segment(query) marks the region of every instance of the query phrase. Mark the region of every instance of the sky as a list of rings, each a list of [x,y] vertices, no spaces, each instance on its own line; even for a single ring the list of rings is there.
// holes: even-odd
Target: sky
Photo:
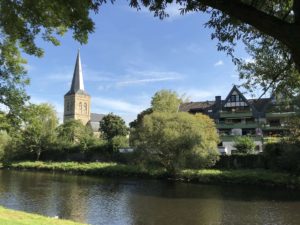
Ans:
[[[98,14],[91,14],[95,24],[95,32],[90,34],[88,44],[82,46],[72,38],[72,33],[68,32],[61,40],[61,45],[57,47],[38,39],[36,44],[45,50],[45,55],[41,58],[26,56],[27,60],[28,75],[31,80],[30,85],[26,88],[32,103],[50,103],[55,107],[61,122],[63,115],[63,96],[70,88],[77,53],[80,49],[85,89],[91,96],[91,112],[107,114],[111,112],[120,116],[128,123],[136,118],[137,114],[150,106],[151,98],[156,92],[162,89],[167,89],[175,91],[180,95],[185,95],[192,101],[214,100],[215,96],[221,95],[223,100],[234,84],[240,84],[235,65],[231,62],[231,58],[223,52],[218,52],[216,47],[217,41],[210,38],[211,30],[203,26],[209,17],[201,13],[192,13],[182,16],[175,4],[168,8],[170,18],[163,20],[156,18],[146,10],[138,11],[129,7],[127,2],[108,4],[102,6]],[[238,46],[236,51],[239,57],[248,58],[242,46]]]

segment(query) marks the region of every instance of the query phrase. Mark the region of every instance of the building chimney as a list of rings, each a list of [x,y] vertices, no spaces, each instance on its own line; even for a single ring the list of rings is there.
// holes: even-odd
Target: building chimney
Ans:
[[[221,96],[215,96],[215,104],[216,110],[221,110],[221,104],[222,100],[221,102]]]

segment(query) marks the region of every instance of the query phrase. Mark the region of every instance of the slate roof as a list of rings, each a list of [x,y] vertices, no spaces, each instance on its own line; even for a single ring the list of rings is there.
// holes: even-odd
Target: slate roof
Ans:
[[[190,102],[181,104],[179,108],[179,111],[186,112],[195,112],[199,111],[199,112],[210,109],[214,109],[213,108],[215,104],[215,101],[203,101],[199,102]],[[259,99],[247,99],[248,103],[252,106],[259,112],[264,112],[269,105],[270,101],[271,103],[271,98],[263,98]],[[226,100],[222,100],[221,103],[223,105],[225,104]]]
[[[89,122],[89,124],[91,127],[93,131],[94,132],[99,132],[100,124],[99,122],[102,120],[105,115],[103,114],[91,113],[91,118]]]
[[[86,91],[85,93],[84,86],[82,70],[80,55],[79,50],[76,58],[76,62],[73,75],[71,86],[70,90],[65,94],[65,96],[68,95],[78,94],[83,95],[88,95]]]
[[[181,104],[179,108],[179,111],[186,112],[188,112],[192,110],[197,110],[197,109],[201,110],[202,109],[206,109],[212,107],[214,105],[215,101],[207,101],[203,102],[190,102]]]

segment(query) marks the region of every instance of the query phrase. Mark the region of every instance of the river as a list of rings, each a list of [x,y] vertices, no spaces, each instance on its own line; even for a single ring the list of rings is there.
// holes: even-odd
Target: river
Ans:
[[[300,225],[300,192],[285,190],[272,190],[272,188],[262,188],[241,186],[219,185],[205,185],[185,183],[178,183],[156,180],[146,180],[102,178],[64,174],[56,174],[39,172],[0,170],[0,205],[9,208],[51,216],[92,224],[115,225],[125,225],[129,224],[140,225],[195,225],[251,225]]]

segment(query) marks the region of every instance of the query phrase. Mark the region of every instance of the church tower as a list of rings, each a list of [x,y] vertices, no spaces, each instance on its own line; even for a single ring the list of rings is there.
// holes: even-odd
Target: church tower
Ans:
[[[82,69],[80,55],[79,50],[78,53],[72,81],[72,82],[70,90],[65,94],[64,99],[64,122],[68,120],[68,119],[72,119],[79,120],[85,125],[90,121],[90,105],[91,99],[90,94],[89,96],[87,92],[85,92],[84,87]]]

